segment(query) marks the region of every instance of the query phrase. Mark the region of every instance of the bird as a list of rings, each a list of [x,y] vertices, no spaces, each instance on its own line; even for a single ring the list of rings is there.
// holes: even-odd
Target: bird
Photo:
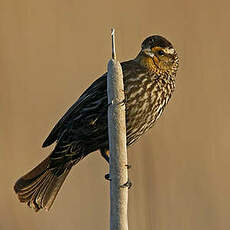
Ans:
[[[46,210],[50,209],[63,183],[73,166],[92,152],[99,150],[103,158],[109,163],[108,115],[107,78],[107,73],[105,73],[90,85],[57,123],[52,130],[41,147],[46,147],[55,143],[55,147],[47,158],[29,172],[17,180],[14,186],[14,189],[18,197],[19,201],[25,203],[37,212],[42,209]],[[121,63],[123,75],[126,118],[126,135],[127,147],[136,142],[141,136],[153,126],[160,116],[168,103],[175,88],[176,73],[178,69],[179,63],[178,55],[172,44],[165,37],[158,35],[153,35],[148,37],[142,42],[140,51],[135,58]]]

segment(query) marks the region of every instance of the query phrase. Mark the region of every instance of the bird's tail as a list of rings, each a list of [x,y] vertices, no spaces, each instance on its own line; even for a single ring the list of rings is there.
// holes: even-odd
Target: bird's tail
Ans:
[[[32,208],[36,211],[43,209],[49,210],[51,207],[65,179],[68,174],[71,170],[72,164],[64,164],[53,167],[55,168],[50,168],[50,156],[49,156],[37,166],[28,173],[19,179],[15,184],[14,189],[17,194],[20,201],[28,204],[28,206]]]

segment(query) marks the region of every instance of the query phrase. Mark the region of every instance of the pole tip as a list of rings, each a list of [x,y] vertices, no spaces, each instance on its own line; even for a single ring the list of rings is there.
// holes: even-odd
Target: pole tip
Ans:
[[[111,34],[113,37],[115,33],[115,29],[113,27],[111,30]]]
[[[116,60],[116,56],[115,45],[115,29],[113,28],[111,29],[112,43],[112,59],[115,60]]]

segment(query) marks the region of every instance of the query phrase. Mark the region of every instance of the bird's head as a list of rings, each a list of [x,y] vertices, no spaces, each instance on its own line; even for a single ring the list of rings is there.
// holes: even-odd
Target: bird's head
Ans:
[[[163,37],[161,36],[155,35],[147,38],[142,42],[141,50],[136,59],[140,64],[141,65],[158,74],[168,73],[171,74],[175,74],[177,70],[178,66],[178,59],[177,54],[171,43]]]

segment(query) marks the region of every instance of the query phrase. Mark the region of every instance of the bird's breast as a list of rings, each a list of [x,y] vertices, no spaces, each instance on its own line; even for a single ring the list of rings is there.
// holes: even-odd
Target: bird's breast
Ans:
[[[127,141],[128,145],[132,144],[136,140],[144,133],[152,127],[155,122],[160,116],[169,100],[174,89],[174,82],[168,81],[160,77],[159,78],[155,76],[150,77],[149,75],[144,74],[140,75],[138,80],[131,79],[127,79],[127,82],[125,82],[126,110],[126,121],[127,137]]]

